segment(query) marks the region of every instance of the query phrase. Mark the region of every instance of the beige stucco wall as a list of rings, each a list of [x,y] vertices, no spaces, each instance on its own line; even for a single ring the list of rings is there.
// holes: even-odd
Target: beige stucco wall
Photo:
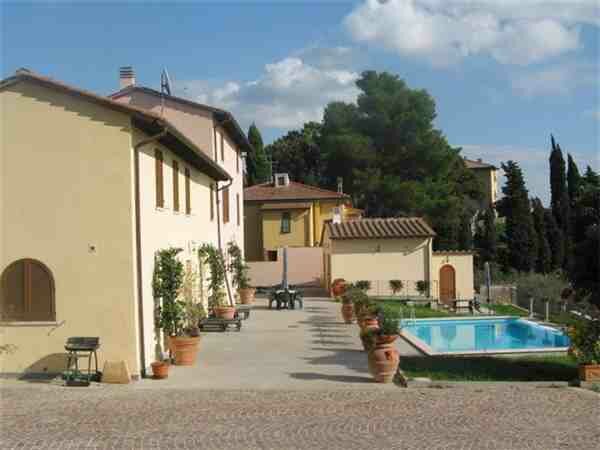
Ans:
[[[309,209],[299,210],[301,209],[293,209],[288,211],[291,217],[291,226],[290,233],[281,233],[281,219],[284,211],[276,210],[262,210],[262,238],[265,250],[275,250],[280,247],[287,246],[294,247],[300,247],[309,246],[309,233],[311,217]]]
[[[287,249],[288,265],[288,282],[293,285],[312,286],[320,286],[322,283],[323,269],[323,250],[319,247],[290,247]],[[253,261],[248,263],[250,268],[249,275],[253,286],[267,287],[276,285],[282,282],[283,268],[283,250],[281,247],[278,251],[278,257],[277,261]]]
[[[456,298],[461,299],[474,299],[474,283],[473,258],[473,254],[442,253],[435,252],[432,257],[432,280],[439,284],[439,273],[442,266],[448,264],[454,268],[456,276]]]
[[[210,183],[215,182],[176,156],[168,149],[156,143],[150,143],[140,148],[140,202],[142,257],[143,312],[144,318],[146,368],[157,357],[156,344],[163,342],[154,327],[154,310],[155,306],[152,289],[152,277],[154,269],[154,258],[157,251],[170,247],[178,247],[183,249],[179,256],[182,262],[190,261],[193,268],[199,273],[197,250],[203,243],[217,244],[216,213],[213,220],[210,219]],[[165,202],[164,208],[157,208],[155,200],[155,165],[154,152],[158,147],[163,153],[164,198]],[[179,165],[179,184],[180,212],[173,211],[173,173],[172,169],[174,159]],[[185,214],[185,168],[190,168],[191,215]],[[134,142],[139,142],[145,136],[137,130],[134,133]],[[206,294],[204,290],[202,298],[206,304]]]
[[[251,203],[245,203],[244,209],[245,215],[244,227],[245,229],[244,246],[246,259],[249,261],[263,261],[264,257],[263,252],[262,231],[261,208],[261,204]]]
[[[406,288],[405,295],[416,295],[415,282],[428,279],[428,262],[431,245],[431,239],[377,239],[351,240],[329,240],[327,237],[324,241],[325,257],[331,254],[331,265],[329,279],[342,278],[350,282],[361,280],[368,280],[372,283],[370,295],[390,295],[389,281],[396,279],[402,280]]]
[[[475,175],[481,184],[483,188],[484,196],[479,205],[479,209],[485,209],[491,204],[495,203],[497,199],[497,171],[493,169],[472,169]]]
[[[16,259],[31,258],[39,260],[49,267],[55,279],[56,297],[56,323],[0,325],[0,343],[16,345],[16,353],[0,356],[0,373],[64,371],[64,343],[69,336],[100,336],[100,365],[107,359],[125,359],[133,373],[138,373],[134,256],[134,220],[132,196],[132,151],[128,117],[86,101],[28,83],[20,83],[0,92],[0,108],[2,112],[0,152],[0,211],[0,272]]]

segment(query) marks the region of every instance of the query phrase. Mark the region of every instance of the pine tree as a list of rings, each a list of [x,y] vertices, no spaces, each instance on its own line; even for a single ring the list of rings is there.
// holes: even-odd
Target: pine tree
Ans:
[[[248,186],[268,181],[270,177],[270,165],[265,152],[262,137],[254,122],[249,128],[248,133],[248,140],[254,150],[248,154],[246,160],[246,178]]]
[[[597,187],[600,188],[600,175],[599,175],[588,165],[585,173],[583,177],[582,178],[582,183],[587,186]]]
[[[576,202],[577,198],[581,185],[582,180],[578,168],[571,155],[568,153],[567,177],[569,198],[570,198],[571,206]]]
[[[564,249],[563,234],[557,223],[551,210],[545,208],[544,217],[547,241],[549,244],[551,252],[551,271],[553,271],[562,268],[564,259]]]
[[[517,163],[513,161],[501,164],[506,177],[506,183],[502,190],[505,196],[497,203],[499,213],[506,218],[507,262],[514,269],[521,272],[527,272],[534,270],[537,257],[537,238],[533,222],[528,194],[521,169]]]
[[[552,268],[552,258],[550,246],[547,237],[546,227],[544,215],[545,210],[539,197],[532,200],[533,213],[532,211],[534,225],[537,237],[537,248],[536,271],[545,274],[551,272]]]

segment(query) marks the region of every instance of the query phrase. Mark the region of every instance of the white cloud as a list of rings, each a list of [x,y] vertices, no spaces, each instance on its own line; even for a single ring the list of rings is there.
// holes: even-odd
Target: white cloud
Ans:
[[[599,11],[595,0],[578,0],[551,2],[536,0],[460,0],[366,0],[345,18],[344,23],[351,36],[357,41],[375,44],[403,55],[428,59],[433,65],[449,65],[471,55],[489,55],[501,63],[523,65],[537,62],[581,48],[579,32],[581,23],[600,25]]]
[[[459,145],[462,149],[462,154],[470,159],[482,158],[484,162],[493,164],[500,169],[500,164],[509,160],[516,161],[523,171],[526,184],[530,197],[539,197],[548,206],[550,197],[549,174],[549,164],[550,142],[546,148],[525,147],[510,145],[487,145],[471,144]],[[566,150],[573,157],[579,168],[580,172],[584,171],[588,164],[595,170],[599,170],[600,162],[593,152],[585,152],[577,151],[573,152]],[[501,196],[501,187],[505,184],[505,179],[501,169],[499,173],[498,186],[499,193]],[[564,157],[568,157],[565,152]]]
[[[594,64],[588,63],[570,63],[564,62],[559,65],[523,72],[513,78],[511,82],[514,90],[518,93],[524,96],[529,97],[558,94],[563,95],[568,94],[582,87],[591,85],[598,84],[598,69]]]
[[[217,84],[201,80],[182,82],[184,95],[195,100],[229,110],[245,125],[254,121],[260,126],[286,129],[300,126],[308,121],[321,121],[324,108],[330,101],[355,101],[358,91],[355,85],[358,74],[354,72],[335,67],[330,56],[329,63],[320,66],[309,64],[299,57],[289,57],[271,64],[266,64],[262,76],[256,80],[247,82],[233,81]],[[345,51],[337,51],[343,55]]]

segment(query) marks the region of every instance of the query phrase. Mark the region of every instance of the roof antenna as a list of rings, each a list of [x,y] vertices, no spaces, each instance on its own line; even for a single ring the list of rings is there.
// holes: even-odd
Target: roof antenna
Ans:
[[[164,105],[164,95],[165,93],[170,96],[171,94],[171,82],[166,66],[161,73],[161,116],[163,115]]]

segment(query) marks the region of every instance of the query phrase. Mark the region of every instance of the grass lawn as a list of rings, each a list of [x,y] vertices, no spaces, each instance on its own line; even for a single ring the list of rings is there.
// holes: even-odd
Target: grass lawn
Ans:
[[[452,316],[446,311],[442,310],[434,310],[427,306],[416,306],[412,307],[404,305],[397,299],[374,299],[378,305],[380,305],[396,309],[401,313],[404,318],[411,318],[411,309],[415,308],[414,309],[415,314],[415,318],[425,318],[448,317]]]
[[[400,367],[408,377],[425,377],[435,380],[458,381],[569,381],[577,378],[577,364],[568,355],[548,356],[492,357],[446,357],[400,356]]]
[[[484,303],[482,306],[491,309],[498,315],[518,316],[522,317],[526,317],[529,315],[528,312],[509,304],[492,304],[488,305]]]

